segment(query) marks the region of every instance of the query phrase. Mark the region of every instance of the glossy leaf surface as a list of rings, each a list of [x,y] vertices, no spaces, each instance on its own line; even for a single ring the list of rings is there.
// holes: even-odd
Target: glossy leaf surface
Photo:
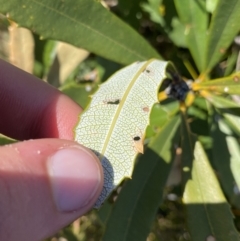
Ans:
[[[102,6],[100,2],[92,0],[79,0],[59,1],[37,0],[22,0],[18,1],[14,0],[4,1],[6,0],[0,0],[1,7],[0,12],[8,15],[9,18],[14,20],[21,26],[32,29],[43,38],[55,39],[66,42],[94,53],[122,64],[129,64],[135,61],[142,61],[153,57],[160,58],[159,54],[134,30]]]
[[[240,30],[239,19],[240,5],[240,1],[238,0],[224,1],[226,0],[218,0],[217,6],[213,14],[208,34],[207,43],[207,48],[205,59],[205,64],[204,71],[208,72],[221,60],[230,45],[239,31]]]

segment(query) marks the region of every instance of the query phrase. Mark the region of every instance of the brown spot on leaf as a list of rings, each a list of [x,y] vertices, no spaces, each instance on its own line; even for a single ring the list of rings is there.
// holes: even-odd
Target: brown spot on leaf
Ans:
[[[133,136],[134,143],[134,147],[136,151],[143,154],[144,150],[143,142],[140,136],[135,136],[134,138]]]
[[[239,77],[238,76],[234,76],[233,80],[235,81],[233,82],[238,82],[239,81]]]
[[[220,51],[221,54],[223,54],[227,51],[226,50],[225,48],[221,48]]]
[[[144,112],[149,112],[149,107],[147,106],[142,108]]]

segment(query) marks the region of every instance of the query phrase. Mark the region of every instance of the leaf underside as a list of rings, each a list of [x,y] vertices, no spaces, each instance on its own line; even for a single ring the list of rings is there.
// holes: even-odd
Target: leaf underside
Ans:
[[[104,169],[104,174],[105,180],[103,190],[96,204],[98,208],[114,188],[126,177],[131,177],[135,158],[138,153],[143,153],[144,147],[144,139],[145,131],[149,123],[150,112],[153,106],[158,100],[158,93],[160,86],[166,75],[166,69],[170,63],[153,59],[145,62],[137,62],[121,70],[115,74],[106,82],[102,84],[96,94],[93,95],[89,108],[81,115],[79,124],[76,126],[75,135],[75,140],[93,150],[100,159]]]

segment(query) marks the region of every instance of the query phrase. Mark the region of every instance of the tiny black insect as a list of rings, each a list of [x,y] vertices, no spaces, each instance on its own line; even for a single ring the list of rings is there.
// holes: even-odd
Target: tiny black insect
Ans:
[[[136,136],[132,139],[135,141],[139,141],[141,138],[138,136]]]

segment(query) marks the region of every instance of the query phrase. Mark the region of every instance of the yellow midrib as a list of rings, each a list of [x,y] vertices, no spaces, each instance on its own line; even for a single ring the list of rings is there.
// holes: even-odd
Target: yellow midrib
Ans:
[[[127,98],[132,88],[139,76],[151,62],[155,60],[156,59],[150,59],[141,67],[131,81],[124,94],[117,108],[117,110],[112,121],[110,125],[110,128],[105,139],[105,140],[101,153],[102,156],[104,156],[106,150],[110,139],[116,123],[119,116],[121,112],[123,105],[124,105]]]

